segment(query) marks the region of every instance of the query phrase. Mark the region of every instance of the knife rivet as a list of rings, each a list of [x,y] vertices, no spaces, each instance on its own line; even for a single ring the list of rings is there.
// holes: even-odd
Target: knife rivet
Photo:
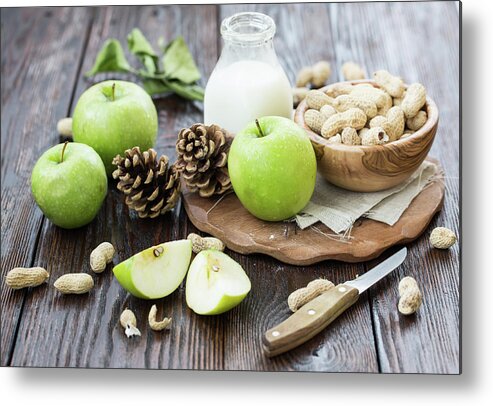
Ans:
[[[276,337],[280,335],[280,332],[278,331],[273,331],[272,334],[272,336]]]
[[[317,312],[315,310],[311,309],[306,312],[310,315],[313,315]]]
[[[339,292],[345,292],[348,290],[344,287],[340,287],[338,288]]]

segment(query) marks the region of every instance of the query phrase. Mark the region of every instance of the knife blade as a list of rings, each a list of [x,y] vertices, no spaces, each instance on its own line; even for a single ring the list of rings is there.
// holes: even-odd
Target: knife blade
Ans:
[[[407,248],[404,247],[375,267],[353,280],[335,286],[303,306],[285,320],[265,333],[262,340],[263,348],[266,355],[270,357],[278,355],[290,350],[309,340],[324,329],[341,314],[358,300],[360,294],[379,281],[403,263],[407,255]]]

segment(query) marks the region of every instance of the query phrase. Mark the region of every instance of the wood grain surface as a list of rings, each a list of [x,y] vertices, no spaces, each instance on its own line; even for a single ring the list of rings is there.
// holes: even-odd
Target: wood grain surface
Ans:
[[[435,214],[442,208],[444,196],[444,185],[442,179],[438,178],[428,185],[412,202],[397,222],[392,226],[369,219],[359,219],[352,228],[350,240],[339,239],[329,228],[320,223],[302,230],[293,222],[267,222],[256,218],[247,211],[234,193],[205,199],[187,190],[184,184],[182,189],[183,203],[189,219],[199,230],[222,240],[228,248],[242,254],[262,253],[289,264],[300,266],[309,265],[327,260],[335,260],[349,262],[364,262],[378,257],[387,249],[395,245],[408,243],[419,237],[426,229]],[[441,172],[440,166],[436,172]]]
[[[85,35],[90,24],[90,9],[81,8],[31,9],[11,11],[1,9],[2,66],[1,77],[1,188],[2,192],[1,241],[1,267],[3,276],[10,269],[17,266],[30,266],[34,263],[41,227],[45,221],[30,193],[30,178],[32,167],[42,152],[59,140],[56,131],[56,119],[69,113],[74,86],[79,74],[78,63],[84,51]],[[6,365],[10,362],[18,327],[27,297],[32,293],[28,290],[14,291],[5,288],[2,277],[1,296],[1,365]],[[40,266],[44,266],[47,259],[43,258]],[[73,26],[69,31],[64,28],[69,25]]]
[[[44,218],[30,195],[29,177],[35,161],[43,151],[61,140],[56,133],[56,120],[71,113],[78,97],[91,83],[114,76],[102,75],[88,81],[83,78],[104,40],[113,36],[125,43],[127,32],[138,26],[155,46],[160,35],[169,40],[183,34],[203,74],[202,85],[206,83],[220,53],[219,25],[222,18],[240,10],[256,10],[272,15],[278,26],[275,42],[277,54],[292,82],[299,67],[326,58],[333,66],[332,82],[340,80],[340,65],[350,59],[362,64],[369,73],[382,67],[401,75],[407,82],[422,81],[440,109],[440,126],[430,154],[441,161],[447,174],[444,208],[433,220],[431,226],[444,225],[459,233],[460,216],[459,203],[459,14],[454,2],[235,5],[1,9],[1,155],[2,197],[1,264],[2,278],[14,266],[44,265],[52,273],[48,285],[14,293],[1,283],[1,365],[225,370],[458,373],[460,369],[459,267],[460,253],[459,244],[444,252],[430,249],[426,234],[408,247],[410,252],[404,266],[366,293],[326,329],[299,348],[269,360],[261,350],[261,334],[290,315],[286,300],[290,292],[321,276],[340,284],[375,265],[379,260],[357,265],[329,261],[305,267],[286,265],[264,255],[245,256],[228,251],[246,270],[252,282],[252,291],[240,306],[218,317],[197,316],[186,306],[183,285],[169,297],[154,302],[132,298],[119,285],[110,270],[94,276],[96,288],[87,295],[78,297],[59,296],[51,285],[59,275],[69,272],[89,272],[89,252],[102,241],[111,241],[117,248],[114,264],[151,245],[185,236],[198,230],[189,222],[182,206],[156,220],[140,220],[126,208],[112,181],[103,209],[92,223],[78,230],[60,230]],[[159,114],[158,152],[174,157],[174,136],[180,129],[202,120],[202,103],[191,103],[172,96],[155,101]],[[404,318],[397,313],[397,283],[404,274],[416,278],[424,294],[423,307],[415,317]],[[143,337],[128,341],[118,323],[119,313],[127,306],[136,312]],[[146,327],[147,311],[155,303],[160,314],[173,317],[172,330],[158,333]]]

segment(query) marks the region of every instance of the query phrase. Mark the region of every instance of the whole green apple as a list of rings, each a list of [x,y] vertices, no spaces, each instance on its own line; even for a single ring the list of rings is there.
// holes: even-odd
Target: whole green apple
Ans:
[[[34,166],[31,178],[32,193],[37,204],[48,219],[58,226],[69,229],[81,227],[92,221],[98,212],[103,202],[107,192],[107,178],[104,165],[100,157],[89,145],[71,142],[54,146],[45,152],[39,159]]]
[[[153,147],[155,143],[158,129],[158,121],[156,109],[150,96],[139,86],[130,82],[113,80],[115,81],[105,81],[94,85],[85,91],[78,100],[73,116],[73,137],[74,141],[90,145],[100,156],[105,166],[108,176],[115,169],[112,164],[113,158],[118,154],[123,155],[124,151],[138,145],[143,151]]]
[[[245,208],[255,216],[263,220],[272,221],[278,221],[290,218],[299,212],[309,201],[314,191],[316,175],[316,157],[310,141],[304,130],[292,121],[286,118],[274,116],[267,116],[249,124],[235,136],[228,157],[228,168],[231,181],[234,191]]]

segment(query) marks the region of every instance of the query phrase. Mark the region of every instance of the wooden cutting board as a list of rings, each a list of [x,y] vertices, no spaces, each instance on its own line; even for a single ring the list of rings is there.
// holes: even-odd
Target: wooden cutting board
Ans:
[[[398,244],[405,244],[419,237],[425,230],[433,217],[442,207],[444,195],[444,183],[440,180],[436,180],[423,190],[414,200],[394,226],[368,219],[361,219],[356,222],[351,233],[350,241],[341,241],[329,235],[334,233],[320,222],[304,230],[299,229],[294,222],[268,222],[257,219],[244,208],[233,192],[223,197],[202,198],[184,188],[183,193],[183,200],[186,211],[192,223],[200,230],[220,239],[232,250],[242,254],[260,253],[269,255],[285,263],[302,266],[316,263],[325,260],[338,260],[348,262],[362,262],[376,258],[389,247]]]

